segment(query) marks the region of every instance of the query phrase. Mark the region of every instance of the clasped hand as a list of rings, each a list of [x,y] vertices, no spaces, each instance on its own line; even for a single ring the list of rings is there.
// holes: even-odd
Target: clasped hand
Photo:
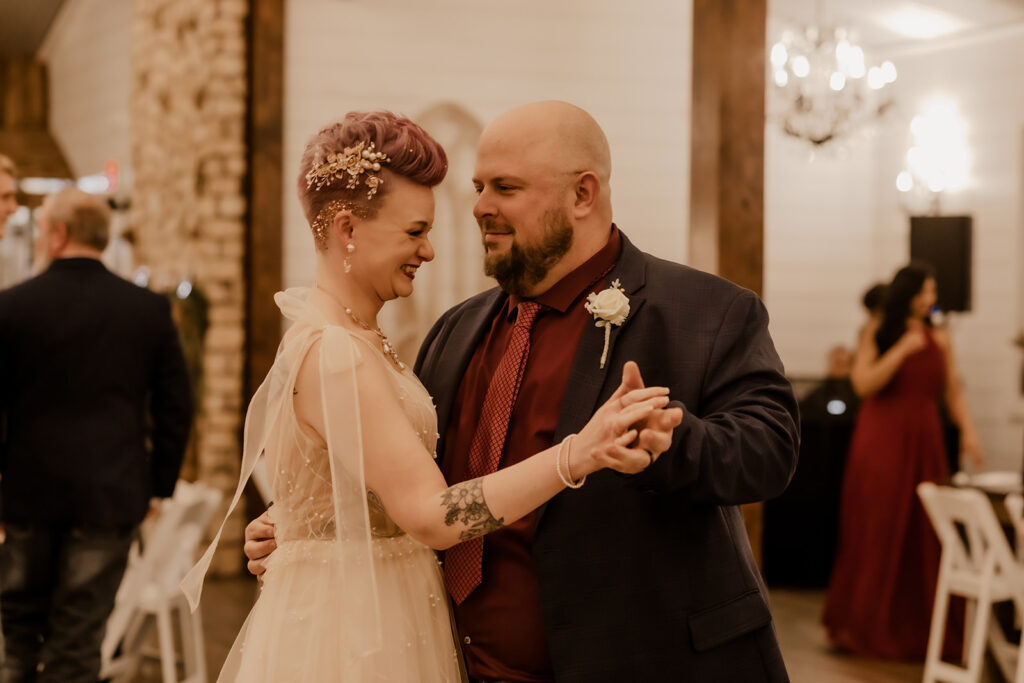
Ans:
[[[585,475],[602,468],[609,468],[627,474],[637,473],[654,463],[659,456],[671,446],[672,432],[682,421],[683,413],[680,408],[669,408],[668,389],[663,387],[645,387],[638,365],[631,360],[624,365],[622,381],[615,392],[595,413],[578,435],[572,446],[573,472]]]

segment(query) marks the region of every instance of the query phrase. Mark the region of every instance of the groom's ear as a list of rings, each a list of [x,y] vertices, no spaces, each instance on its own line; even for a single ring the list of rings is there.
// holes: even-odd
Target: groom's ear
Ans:
[[[596,175],[590,171],[584,171],[577,178],[574,187],[574,199],[573,212],[576,218],[582,218],[591,213],[595,207],[600,193],[601,187],[600,181]]]

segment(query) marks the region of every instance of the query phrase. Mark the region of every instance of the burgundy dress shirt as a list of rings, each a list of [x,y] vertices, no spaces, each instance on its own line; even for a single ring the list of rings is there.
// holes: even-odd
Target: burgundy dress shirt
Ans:
[[[554,680],[545,638],[531,547],[537,516],[535,512],[484,538],[483,583],[460,605],[455,607],[456,620],[471,679],[542,683]],[[583,308],[587,294],[605,288],[603,280],[620,257],[621,243],[618,229],[613,226],[608,242],[600,251],[534,300],[542,306],[531,336],[531,346],[517,400],[513,408],[500,466],[512,465],[551,446],[574,357],[584,331],[593,327],[593,317]],[[487,389],[509,340],[519,298],[512,295],[500,309],[468,365],[457,394],[445,436],[442,470],[450,485],[469,479],[468,453]]]

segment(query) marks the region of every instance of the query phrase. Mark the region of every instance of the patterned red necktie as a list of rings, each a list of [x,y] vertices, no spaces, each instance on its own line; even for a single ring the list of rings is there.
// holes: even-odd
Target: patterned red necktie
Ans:
[[[530,333],[541,307],[533,301],[523,301],[518,306],[518,312],[508,345],[499,363],[486,394],[468,456],[470,478],[476,478],[496,471],[504,448],[509,422],[523,376],[530,347]],[[448,549],[445,554],[445,578],[449,591],[458,605],[482,582],[483,537],[477,537]]]

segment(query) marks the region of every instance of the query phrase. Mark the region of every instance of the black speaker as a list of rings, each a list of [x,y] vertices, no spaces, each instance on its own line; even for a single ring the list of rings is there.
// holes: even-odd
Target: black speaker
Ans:
[[[972,218],[968,216],[912,216],[911,220],[910,251],[911,260],[927,263],[934,268],[938,287],[938,306],[944,311],[969,311],[971,307]]]

